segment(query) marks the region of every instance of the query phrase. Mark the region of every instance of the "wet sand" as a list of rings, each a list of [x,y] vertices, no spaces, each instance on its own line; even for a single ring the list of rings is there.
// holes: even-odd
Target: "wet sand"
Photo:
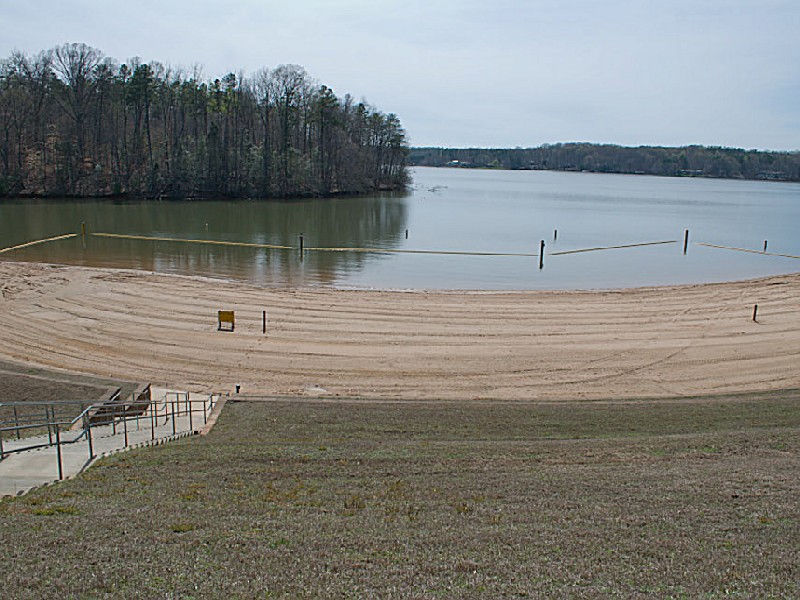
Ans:
[[[249,284],[136,271],[0,262],[0,358],[44,367],[199,391],[232,391],[238,383],[246,393],[377,398],[547,400],[655,398],[800,388],[800,274],[741,282],[608,291],[436,292],[346,291],[326,288],[260,288]],[[236,326],[234,333],[217,331],[217,310],[235,310]],[[268,335],[262,335],[262,310],[268,310]],[[753,305],[759,304],[758,323],[752,321]]]

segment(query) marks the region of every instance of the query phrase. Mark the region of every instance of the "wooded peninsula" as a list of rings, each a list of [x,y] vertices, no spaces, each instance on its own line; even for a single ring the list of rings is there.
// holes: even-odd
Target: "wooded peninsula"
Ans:
[[[800,181],[800,152],[776,152],[717,147],[694,146],[678,147],[628,147],[606,144],[576,143],[546,144],[535,148],[493,149],[470,148],[458,149],[425,147],[411,149],[410,164],[417,166],[480,168],[494,168],[518,170],[549,170],[648,175],[728,178],[785,181]]]
[[[319,84],[298,65],[281,65],[273,69],[263,68],[251,76],[232,73],[209,81],[197,67],[189,71],[135,59],[121,64],[88,45],[71,43],[30,56],[17,51],[0,63],[0,197],[32,196],[183,198],[233,197],[276,198],[354,194],[403,188],[407,183],[407,146],[404,129],[395,113],[386,114],[347,95],[340,99],[329,87]]]

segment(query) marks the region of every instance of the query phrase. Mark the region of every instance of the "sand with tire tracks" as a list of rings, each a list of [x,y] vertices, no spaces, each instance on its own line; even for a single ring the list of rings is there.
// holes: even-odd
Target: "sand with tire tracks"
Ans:
[[[800,274],[742,282],[609,291],[495,292],[406,292],[263,288],[241,283],[130,271],[0,261],[0,358],[94,375],[197,390],[231,391],[238,382],[246,393],[392,398],[543,400],[660,397],[800,388]],[[217,332],[216,310],[236,310],[236,331]],[[262,310],[268,310],[268,335],[262,335]],[[751,321],[755,303],[759,304],[759,322]]]

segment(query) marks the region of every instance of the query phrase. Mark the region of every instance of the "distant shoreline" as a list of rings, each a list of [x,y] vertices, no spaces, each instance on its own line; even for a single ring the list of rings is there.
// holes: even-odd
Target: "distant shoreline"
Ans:
[[[626,147],[604,144],[567,143],[541,146],[533,148],[452,148],[418,147],[410,148],[409,166],[445,167],[454,168],[508,170],[534,170],[676,177],[789,182],[800,182],[800,152],[778,152],[702,146],[672,147]]]
[[[425,165],[408,165],[411,168],[451,169],[455,170],[462,169],[466,170],[485,171],[540,172],[583,174],[610,175],[618,175],[636,177],[644,176],[653,177],[660,177],[674,179],[706,179],[730,181],[740,181],[783,184],[800,183],[800,180],[766,179],[751,179],[736,177],[699,176],[685,175],[674,175],[656,174],[637,172],[617,172],[562,169],[502,168],[504,167],[476,166],[465,167],[441,165],[437,166]]]

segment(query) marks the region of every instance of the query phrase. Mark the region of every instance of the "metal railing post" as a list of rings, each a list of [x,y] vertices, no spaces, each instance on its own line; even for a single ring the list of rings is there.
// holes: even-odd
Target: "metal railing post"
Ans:
[[[124,437],[124,446],[127,447],[128,445],[128,439],[127,416],[123,410],[123,414],[122,419],[123,419]]]
[[[176,432],[175,411],[175,401],[171,401],[172,419],[172,428],[173,434],[174,436]]]
[[[91,428],[91,423],[89,419],[87,414],[84,414],[84,426],[86,433],[88,445],[89,453],[89,458],[90,460],[94,458],[93,446],[93,442]]]
[[[209,395],[208,399],[204,399],[203,402],[203,407],[204,425],[207,424],[207,416],[208,400],[211,399]]]
[[[55,433],[56,434],[57,456],[58,466],[59,480],[63,480],[63,473],[62,456],[60,438],[60,430],[57,425]]]
[[[189,398],[189,394],[187,391],[187,402],[189,409],[189,430],[193,432],[192,404]]]
[[[21,439],[21,435],[19,427],[18,414],[16,405],[14,405],[13,408],[14,419],[16,431],[16,436],[18,440]]]
[[[52,429],[51,425],[50,414],[47,406],[46,405],[44,410],[45,414],[45,421],[47,426],[48,434],[49,445],[52,445],[53,442],[52,437]]]
[[[151,441],[155,441],[155,421],[156,417],[155,412],[155,403],[151,400],[150,407],[150,412],[151,434]]]
[[[0,431],[0,460],[3,460],[4,458],[3,438],[3,433],[4,432]]]

